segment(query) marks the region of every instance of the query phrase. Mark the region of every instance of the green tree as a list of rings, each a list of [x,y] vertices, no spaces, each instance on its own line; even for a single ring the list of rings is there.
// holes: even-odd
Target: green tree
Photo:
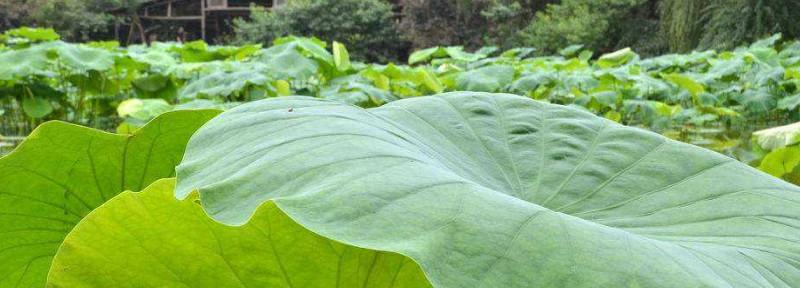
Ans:
[[[243,43],[259,43],[270,44],[274,39],[289,35],[318,37],[329,42],[335,40],[341,42],[346,45],[355,58],[370,61],[382,61],[397,60],[401,58],[406,45],[395,28],[393,6],[386,2],[378,0],[296,0],[269,11],[261,8],[253,8],[250,20],[238,19],[234,21],[234,30],[236,34],[236,42]]]
[[[403,10],[403,16],[400,26],[401,31],[413,44],[414,48],[423,48],[446,45],[462,45],[472,49],[487,45],[498,45],[508,48],[517,43],[512,41],[514,35],[531,20],[536,12],[544,8],[546,4],[556,2],[552,0],[545,1],[535,0],[476,0],[472,1],[462,0],[402,0]]]
[[[518,45],[538,47],[546,53],[553,53],[559,49],[572,44],[583,44],[592,49],[603,51],[612,50],[626,46],[636,46],[642,44],[641,37],[646,37],[658,32],[654,27],[657,22],[653,20],[650,12],[652,1],[644,0],[601,0],[597,1],[565,0],[557,4],[548,5],[544,10],[537,12],[535,17],[526,28],[520,31],[517,36]],[[652,45],[654,39],[648,39],[652,46],[649,50],[658,50],[660,45]]]
[[[32,1],[24,0],[0,0],[0,31],[3,31],[21,26],[31,21],[30,11],[32,11]]]
[[[670,49],[674,51],[687,51],[695,48],[706,49],[712,48],[719,49],[726,49],[741,45],[775,33],[783,33],[790,38],[800,37],[800,25],[796,24],[800,16],[800,2],[796,1],[774,0],[663,0],[661,8],[662,26],[669,41]]]

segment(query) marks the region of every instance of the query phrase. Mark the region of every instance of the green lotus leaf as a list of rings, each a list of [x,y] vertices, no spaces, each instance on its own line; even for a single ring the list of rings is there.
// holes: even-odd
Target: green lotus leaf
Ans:
[[[334,41],[332,47],[334,63],[338,71],[346,71],[351,68],[351,64],[349,54],[345,46],[338,42]]]
[[[47,54],[45,50],[34,47],[18,50],[0,51],[0,80],[14,80],[18,78],[23,78],[35,75],[46,75],[47,73],[48,63]]]
[[[186,85],[179,93],[181,99],[192,99],[206,97],[214,98],[217,97],[225,97],[237,93],[246,92],[245,90],[252,86],[265,86],[269,85],[269,78],[259,73],[247,70],[230,73],[224,71],[214,72]]]
[[[66,80],[85,95],[87,95],[93,98],[103,98],[108,99],[113,98],[121,91],[120,83],[114,79],[107,78],[103,73],[94,70],[90,70],[86,73],[80,74],[74,74],[66,76]]]
[[[466,62],[471,62],[486,58],[486,55],[481,54],[477,53],[473,53],[465,52],[462,46],[451,46],[445,48],[447,55],[451,58],[455,60]]]
[[[781,99],[778,101],[777,106],[780,110],[789,110],[789,111],[797,109],[798,106],[800,106],[800,94],[796,94],[796,95],[789,96]]]
[[[183,162],[178,166],[176,196],[185,197],[197,188],[206,213],[223,224],[244,225],[259,206],[269,201],[305,228],[327,238],[350,245],[406,255],[418,263],[434,287],[792,287],[800,285],[800,189],[725,156],[639,129],[626,127],[573,108],[543,103],[513,95],[464,92],[398,100],[377,108],[365,109],[312,98],[286,97],[247,103],[224,113],[200,129],[189,142]]]
[[[493,65],[475,69],[459,74],[456,79],[456,85],[459,90],[470,91],[492,92],[496,92],[507,85],[511,84],[514,79],[515,72],[513,67],[506,65]]]
[[[170,100],[175,98],[178,92],[178,85],[168,76],[160,74],[150,74],[149,76],[134,79],[131,83],[139,98],[159,98],[167,100]]]
[[[609,68],[618,67],[626,64],[633,59],[638,56],[638,55],[629,48],[625,48],[620,50],[610,53],[602,55],[598,58],[597,65],[602,68]]]
[[[306,57],[297,49],[295,45],[285,44],[273,46],[263,51],[260,61],[270,67],[276,78],[289,79],[305,79],[313,76],[320,71],[318,62]]]
[[[67,68],[77,73],[85,73],[91,70],[98,71],[105,71],[110,69],[114,64],[114,54],[107,50],[99,48],[95,48],[80,44],[70,44],[58,41],[41,45],[48,48],[58,56],[58,62]]]
[[[42,118],[48,115],[53,112],[53,106],[47,100],[40,98],[25,98],[22,102],[22,108],[26,115],[33,118]]]
[[[410,54],[408,60],[408,65],[412,65],[417,63],[426,62],[433,58],[444,57],[448,55],[446,50],[442,47],[433,47],[421,50],[416,51]]]
[[[220,112],[213,110],[169,112],[159,117],[132,135],[117,135],[61,122],[48,122],[35,129],[16,150],[0,159],[0,240],[0,287],[40,287],[44,285],[51,261],[63,239],[75,224],[91,211],[122,191],[129,190],[139,190],[156,180],[174,175],[174,167],[181,159],[186,143],[195,130]]]
[[[227,226],[216,222],[206,216],[194,198],[180,201],[173,197],[174,179],[164,179],[156,182],[140,193],[125,192],[115,197],[85,217],[68,235],[55,258],[48,279],[48,285],[55,287],[322,287],[396,287],[421,288],[430,286],[418,265],[409,259],[395,253],[379,252],[346,245],[325,238],[309,231],[297,224],[271,203],[260,207],[248,224],[240,227]]]
[[[745,107],[747,112],[756,115],[762,115],[771,111],[777,107],[776,95],[769,92],[768,89],[758,88],[760,89],[753,89],[745,91],[742,93],[736,93],[731,98]]]
[[[120,117],[131,117],[140,120],[148,121],[156,117],[173,109],[173,108],[169,103],[162,99],[138,99],[134,98],[123,101],[117,106],[117,112]]]
[[[276,44],[281,43],[289,46],[301,52],[308,57],[318,60],[321,65],[335,66],[334,62],[333,55],[325,49],[325,43],[315,38],[286,37],[280,41],[276,41]]]
[[[793,172],[798,165],[800,165],[800,147],[796,146],[779,148],[768,153],[760,162],[758,169],[776,177],[782,177]]]
[[[577,55],[584,47],[584,45],[580,44],[574,44],[566,47],[558,51],[559,54],[565,57],[569,57]]]
[[[741,73],[746,68],[746,64],[744,60],[738,57],[733,59],[728,60],[722,59],[713,59],[709,60],[712,65],[711,67],[704,77],[707,80],[716,80],[728,76],[735,76]]]
[[[180,60],[186,63],[209,62],[207,61],[221,60],[219,55],[208,49],[208,45],[202,40],[197,40],[195,41],[188,42],[182,45],[175,45],[168,48],[168,51],[177,53],[180,57]]]
[[[673,83],[679,87],[689,92],[693,96],[691,97],[695,97],[707,91],[702,84],[687,76],[678,74],[670,74],[668,75],[664,75],[665,79]]]
[[[755,143],[756,143],[763,149],[769,151],[800,143],[800,122],[791,124],[757,131],[752,133],[752,137]]]
[[[537,50],[535,49],[537,48],[527,47],[516,47],[518,48],[513,48],[505,51],[500,55],[501,57],[512,58],[522,59],[529,56],[530,55]]]
[[[138,50],[129,48],[128,52],[128,56],[135,60],[137,62],[147,64],[150,68],[152,70],[160,72],[165,72],[169,71],[173,69],[178,65],[178,61],[169,53],[165,51],[155,50]]]
[[[135,79],[131,83],[134,87],[141,90],[145,92],[157,92],[167,87],[169,81],[170,81],[169,77],[161,74],[153,74]]]
[[[369,84],[367,80],[354,75],[336,78],[330,81],[330,86],[323,88],[318,95],[322,98],[333,100],[363,107],[370,107],[379,106],[385,103],[393,101],[398,99],[391,92],[381,89]]]
[[[24,38],[28,40],[36,42],[43,41],[51,41],[60,39],[60,36],[56,33],[54,29],[50,28],[41,28],[19,27],[21,28],[11,29],[4,32],[5,36]]]

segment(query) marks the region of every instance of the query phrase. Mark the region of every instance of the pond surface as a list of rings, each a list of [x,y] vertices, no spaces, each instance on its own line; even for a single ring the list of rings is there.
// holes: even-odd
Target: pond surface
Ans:
[[[5,155],[9,153],[20,143],[24,140],[24,137],[14,137],[0,136],[0,157]]]

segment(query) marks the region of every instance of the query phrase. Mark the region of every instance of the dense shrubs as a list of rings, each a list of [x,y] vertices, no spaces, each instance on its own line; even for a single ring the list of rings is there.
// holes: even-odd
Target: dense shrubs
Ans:
[[[669,38],[670,50],[680,52],[697,48],[702,49],[729,49],[741,44],[751,42],[767,35],[781,32],[788,38],[800,37],[800,25],[796,24],[800,16],[800,1],[768,0],[663,0],[661,4],[661,20],[666,29],[665,36]]]
[[[509,48],[515,44],[514,36],[518,30],[526,25],[538,10],[543,9],[546,4],[556,1],[524,0],[405,0],[403,4],[402,19],[400,27],[401,32],[412,42],[415,48],[423,48],[440,45],[463,45],[473,49],[486,45],[497,45]]]
[[[254,9],[250,20],[238,20],[234,21],[237,42],[259,43],[270,44],[274,39],[288,35],[305,36],[314,36],[329,42],[334,40],[344,43],[354,57],[361,60],[376,61],[398,60],[403,58],[407,46],[395,28],[393,6],[385,1],[375,0],[298,0],[290,1],[285,5],[270,11],[258,8]]]
[[[0,0],[0,32],[21,26],[33,26],[54,28],[61,35],[64,40],[73,41],[85,41],[96,40],[110,37],[113,26],[113,16],[107,12],[117,8],[127,7],[127,5],[138,5],[142,0],[128,0],[124,1],[116,0]]]
[[[216,44],[226,44],[230,42],[271,44],[273,39],[291,34],[341,41],[348,46],[356,59],[381,62],[405,60],[409,50],[438,46],[461,45],[470,50],[486,46],[499,46],[506,49],[520,46],[536,47],[541,54],[551,54],[568,45],[582,44],[600,54],[629,46],[644,55],[656,55],[671,52],[686,52],[697,49],[729,49],[777,33],[783,33],[786,38],[800,38],[800,1],[772,0],[464,0],[287,0],[285,5],[272,11],[257,8],[251,18],[235,20],[234,35],[223,21],[217,35],[209,39]],[[109,11],[126,11],[130,14],[148,0],[0,0],[0,32],[19,26],[52,27],[67,41],[81,41],[112,39],[114,20]],[[146,23],[148,34],[158,34],[160,40],[172,40],[178,27],[183,25],[194,39],[199,38],[199,22],[161,22]],[[129,23],[130,19],[123,17],[117,20]],[[181,3],[200,3],[196,1],[185,1]]]
[[[656,1],[638,0],[609,0],[597,1],[565,0],[556,5],[548,5],[546,9],[538,12],[528,25],[517,34],[518,45],[534,46],[546,53],[553,53],[562,47],[573,44],[583,44],[595,51],[610,51],[629,46],[635,47],[646,54],[652,54],[663,48],[663,42],[658,39],[660,31],[654,8],[648,5]]]

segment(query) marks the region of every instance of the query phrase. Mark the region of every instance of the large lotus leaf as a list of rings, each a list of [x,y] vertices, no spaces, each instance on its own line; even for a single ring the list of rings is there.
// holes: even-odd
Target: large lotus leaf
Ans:
[[[638,56],[638,55],[629,48],[626,48],[610,53],[602,55],[599,57],[596,63],[601,68],[609,68],[618,67],[626,64]]]
[[[132,85],[136,88],[141,90],[145,92],[157,92],[167,87],[169,81],[170,81],[169,77],[161,74],[152,74],[135,79],[132,81]]]
[[[178,88],[175,82],[168,76],[160,74],[150,74],[150,75],[134,79],[131,83],[139,98],[159,98],[169,100],[174,99],[178,92]]]
[[[200,40],[197,40],[186,43],[182,45],[174,45],[168,48],[168,51],[174,52],[180,55],[180,60],[185,63],[192,63],[205,62],[217,60],[222,60],[220,55],[208,49],[208,45],[204,41]]]
[[[776,177],[783,177],[788,174],[792,173],[797,166],[800,165],[800,147],[794,146],[790,147],[786,147],[777,149],[767,154],[760,162],[758,168],[767,173]]]
[[[756,115],[763,115],[777,107],[778,101],[775,99],[776,95],[772,93],[767,89],[761,88],[757,89],[746,90],[742,93],[735,93],[731,98],[745,107],[747,112]]]
[[[513,95],[468,92],[399,100],[371,110],[311,98],[289,97],[248,103],[227,111],[204,126],[192,137],[178,172],[177,196],[183,197],[197,189],[207,214],[226,224],[244,224],[262,203],[271,201],[294,220],[313,232],[345,244],[403,254],[418,262],[434,287],[790,287],[800,284],[800,189],[720,154],[634,128],[629,128],[572,108],[548,104]]]
[[[66,77],[66,79],[82,93],[89,95],[93,98],[107,98],[105,99],[114,98],[121,90],[121,83],[115,79],[106,77],[103,73],[93,70],[87,72],[89,73],[81,74],[73,74]]]
[[[668,75],[664,75],[664,78],[681,88],[686,90],[694,97],[703,93],[707,91],[702,84],[687,76],[678,74],[670,74]]]
[[[264,86],[269,84],[269,78],[259,73],[251,71],[239,71],[231,73],[220,71],[205,76],[192,82],[184,87],[180,92],[180,99],[190,99],[206,97],[225,97],[237,93],[245,91],[247,87],[254,85],[257,86]]]
[[[338,71],[345,71],[349,70],[352,66],[351,65],[349,54],[345,46],[338,42],[334,41],[332,46],[333,56],[333,61]]]
[[[722,59],[713,59],[712,57],[711,62],[712,66],[703,77],[706,81],[716,80],[725,77],[733,75],[737,75],[741,73],[746,67],[745,61],[741,58],[736,58],[728,60]]]
[[[0,80],[13,80],[27,77],[35,75],[47,75],[48,61],[46,51],[36,47],[17,50],[12,50],[0,52]]]
[[[321,98],[333,100],[363,107],[370,107],[379,106],[385,103],[393,101],[398,99],[389,91],[380,89],[366,82],[365,79],[355,75],[351,75],[333,79],[328,87],[322,88],[319,94]]]
[[[169,103],[162,99],[141,99],[133,98],[121,102],[117,108],[117,112],[120,117],[131,117],[140,120],[149,121],[157,116],[172,110],[173,108]]]
[[[90,47],[85,45],[64,43],[59,41],[43,44],[43,46],[48,48],[55,53],[58,57],[57,61],[69,69],[77,73],[85,73],[91,70],[98,71],[105,71],[111,68],[114,63],[113,53],[104,49]]]
[[[33,118],[41,118],[46,116],[53,112],[53,106],[47,100],[40,98],[25,98],[22,102],[22,108],[26,115]]]
[[[782,110],[790,110],[788,111],[795,110],[799,105],[800,107],[800,93],[780,99],[777,103],[777,108],[781,109]]]
[[[395,253],[379,252],[341,244],[310,232],[290,219],[273,204],[261,206],[247,225],[239,227],[226,226],[209,219],[194,199],[179,201],[173,197],[174,179],[164,179],[154,183],[141,193],[124,192],[89,214],[68,235],[55,258],[47,280],[54,287],[328,287],[423,288],[429,285],[419,266],[409,259]]]
[[[514,79],[515,71],[513,67],[506,65],[492,65],[464,72],[458,75],[456,79],[456,85],[459,90],[470,91],[492,92],[496,92],[508,85],[511,84]]]
[[[142,63],[149,65],[151,70],[162,72],[166,72],[173,68],[173,66],[177,65],[177,60],[168,52],[151,49],[149,50],[144,50],[128,49],[128,56],[129,56],[136,61]]]
[[[248,44],[250,45],[236,46],[225,46],[217,47],[216,52],[221,55],[225,57],[226,60],[234,60],[239,61],[244,60],[254,55],[260,51],[262,46],[259,44]]]
[[[281,79],[305,79],[315,75],[320,70],[318,62],[306,57],[297,50],[294,45],[285,44],[274,46],[264,50],[260,60],[269,67],[274,76]]]
[[[757,131],[752,134],[752,137],[757,144],[763,149],[768,151],[796,144],[800,142],[800,122],[796,123]]]
[[[302,52],[309,57],[317,60],[324,65],[335,66],[334,62],[333,55],[325,49],[325,43],[315,38],[286,37],[282,40],[275,43],[275,44],[284,43]]]
[[[555,81],[554,76],[556,76],[546,72],[540,71],[535,71],[522,76],[516,80],[510,85],[509,90],[522,94],[535,90],[542,85],[546,85]]]
[[[117,135],[61,122],[47,122],[36,129],[14,152],[0,159],[0,287],[43,287],[52,258],[67,233],[88,213],[115,195],[125,190],[139,190],[155,180],[174,175],[174,167],[181,159],[186,143],[195,130],[219,112],[212,110],[171,112],[163,115],[132,135]]]
[[[19,27],[21,28],[11,29],[4,32],[5,35],[13,37],[17,37],[24,38],[28,40],[37,42],[40,41],[51,41],[60,39],[60,36],[56,33],[54,29],[50,28],[41,28]]]
[[[421,50],[416,51],[410,54],[407,62],[411,65],[422,62],[426,62],[434,58],[440,57],[444,57],[448,55],[446,48],[436,46],[438,47],[433,47]]]

